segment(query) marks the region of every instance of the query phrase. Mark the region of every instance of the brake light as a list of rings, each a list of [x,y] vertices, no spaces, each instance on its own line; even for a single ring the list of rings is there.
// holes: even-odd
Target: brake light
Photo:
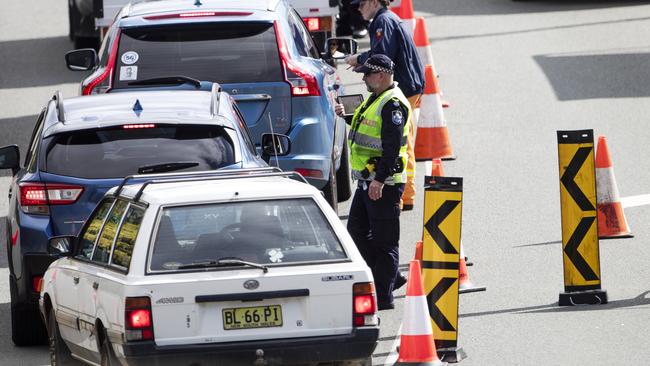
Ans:
[[[252,12],[240,12],[226,11],[222,12],[210,11],[195,11],[193,12],[178,13],[170,14],[166,14],[149,16],[145,16],[144,19],[149,20],[159,20],[181,18],[206,17],[227,16],[247,16],[252,15]]]
[[[139,129],[154,128],[157,126],[154,124],[130,124],[128,125],[122,125],[123,129]]]
[[[32,279],[32,287],[34,292],[39,293],[40,293],[42,288],[43,276],[33,276]]]
[[[107,85],[104,91],[110,90],[112,85],[112,76],[115,65],[120,36],[120,30],[118,29],[110,51],[109,58],[107,65],[104,71],[96,78],[92,80],[84,87],[82,91],[82,95],[88,95],[93,94],[93,92],[98,85],[106,80]]]
[[[153,325],[150,298],[148,297],[127,297],[125,303],[125,336],[127,341],[136,341],[153,340],[154,336],[153,331]]]
[[[276,21],[274,24],[279,53],[284,67],[285,79],[290,85],[291,87],[292,96],[320,96],[320,88],[316,76],[302,69],[291,60],[278,22]]]
[[[308,31],[312,32],[320,30],[320,19],[318,18],[304,18],[305,25],[307,26]]]
[[[323,171],[312,169],[298,168],[294,170],[300,174],[304,177],[317,178],[323,178]]]
[[[371,282],[367,283],[357,283],[353,285],[353,322],[354,326],[363,326],[378,325],[378,321],[376,300],[374,283]]]
[[[38,214],[49,214],[49,205],[63,205],[72,204],[76,202],[83,192],[84,188],[76,185],[39,183],[24,183],[20,185],[20,205],[23,211],[27,213]]]

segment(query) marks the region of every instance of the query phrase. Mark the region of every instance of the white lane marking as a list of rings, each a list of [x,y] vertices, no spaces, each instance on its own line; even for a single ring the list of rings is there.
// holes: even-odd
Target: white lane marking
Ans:
[[[621,199],[621,203],[623,208],[634,207],[646,205],[650,205],[650,194],[646,194],[644,195],[639,195],[626,197],[622,197]]]
[[[391,350],[389,355],[388,355],[384,361],[383,365],[394,365],[397,361],[399,356],[399,352],[397,351],[397,347],[399,346],[402,327],[401,323],[400,326],[397,331],[396,335],[396,339],[394,341],[391,345],[390,350]]]
[[[9,303],[10,301],[9,279],[9,272],[8,268],[0,268],[0,304]]]

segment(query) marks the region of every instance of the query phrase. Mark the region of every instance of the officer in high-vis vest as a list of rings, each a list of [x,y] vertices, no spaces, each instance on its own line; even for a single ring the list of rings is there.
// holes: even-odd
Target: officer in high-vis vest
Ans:
[[[392,292],[398,275],[400,224],[400,201],[406,179],[407,137],[412,114],[408,101],[393,79],[394,64],[386,55],[374,54],[362,65],[353,70],[364,74],[363,79],[368,89],[372,94],[358,107],[350,121],[349,140],[350,161],[353,178],[359,181],[350,209],[347,228],[366,262],[372,271],[376,286],[379,310],[394,308]],[[340,117],[346,114],[342,105],[336,105],[335,110]]]

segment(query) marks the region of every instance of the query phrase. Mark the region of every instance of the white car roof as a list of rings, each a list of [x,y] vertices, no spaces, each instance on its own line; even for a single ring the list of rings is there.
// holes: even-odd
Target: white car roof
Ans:
[[[241,200],[272,199],[311,196],[320,195],[320,191],[308,184],[284,177],[255,177],[241,178],[165,183],[148,185],[139,200],[155,205],[170,205],[200,203],[206,202],[230,200],[236,199]],[[126,197],[133,198],[141,188],[142,184],[132,184],[124,187],[120,195]],[[114,193],[114,188],[108,193]]]

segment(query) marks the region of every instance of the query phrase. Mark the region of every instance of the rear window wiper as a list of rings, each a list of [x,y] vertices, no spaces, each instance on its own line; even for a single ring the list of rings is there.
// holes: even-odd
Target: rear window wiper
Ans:
[[[231,266],[248,266],[261,269],[264,273],[268,273],[268,267],[257,263],[245,261],[241,259],[237,258],[221,258],[223,259],[195,262],[178,266],[177,269],[183,269],[206,268],[211,268]]]
[[[129,86],[148,85],[177,84],[175,85],[187,83],[194,85],[196,88],[200,88],[201,84],[200,80],[186,76],[178,75],[176,76],[172,76],[156,78],[134,81],[128,83]]]
[[[188,168],[197,166],[200,164],[197,162],[171,162],[169,163],[161,163],[159,164],[142,166],[138,168],[138,174],[148,174],[153,173],[168,172]]]

